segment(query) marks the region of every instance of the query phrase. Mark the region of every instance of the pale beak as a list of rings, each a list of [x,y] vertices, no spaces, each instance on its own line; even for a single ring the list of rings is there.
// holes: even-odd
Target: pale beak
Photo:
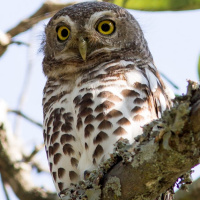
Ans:
[[[79,51],[81,56],[84,61],[86,60],[87,50],[87,41],[81,36],[80,38],[79,36],[79,41],[78,45],[79,47]]]

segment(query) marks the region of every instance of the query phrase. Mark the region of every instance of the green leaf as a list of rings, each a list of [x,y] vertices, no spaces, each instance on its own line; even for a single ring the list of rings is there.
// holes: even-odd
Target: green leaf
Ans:
[[[200,7],[200,0],[103,0],[109,2],[110,2],[122,7],[129,9],[141,10],[150,11],[165,11],[170,10],[174,11],[185,10],[199,9]]]
[[[200,56],[199,54],[198,65],[198,78],[200,81]]]

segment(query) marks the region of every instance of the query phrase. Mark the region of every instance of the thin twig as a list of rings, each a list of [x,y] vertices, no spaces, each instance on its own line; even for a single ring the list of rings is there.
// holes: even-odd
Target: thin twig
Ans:
[[[27,163],[30,162],[30,163],[32,167],[33,168],[37,168],[35,169],[39,172],[49,172],[49,170],[44,168],[41,164],[40,162],[35,159],[34,158],[36,154],[44,148],[44,144],[39,145],[35,146],[34,150],[32,151],[30,155],[26,156],[22,156],[24,157],[23,161]]]
[[[175,89],[179,89],[179,87],[174,83],[172,83],[174,82],[170,80],[166,75],[161,72],[159,72],[164,79],[172,85]]]
[[[28,91],[30,84],[31,77],[32,73],[31,74],[34,64],[33,65],[34,59],[34,52],[33,54],[34,49],[33,45],[33,41],[30,41],[30,44],[28,50],[28,63],[25,74],[22,87],[20,96],[19,97],[17,108],[17,110],[22,110],[24,104],[26,99],[26,95]],[[14,126],[14,133],[17,134],[21,131],[19,131],[20,125],[20,121],[21,119],[16,116],[16,118]],[[33,36],[34,28],[31,33],[30,38],[35,38],[31,36]]]
[[[20,111],[19,110],[15,110],[9,109],[8,112],[14,113],[22,117],[30,122],[35,124],[36,125],[42,128],[42,126],[43,128],[42,123],[40,123],[32,119]]]
[[[10,200],[7,190],[5,186],[5,183],[1,175],[0,175],[2,183],[4,194],[5,192],[6,200]]]
[[[36,169],[38,173],[43,172],[49,173],[49,169],[43,167],[45,166],[41,165],[42,164],[38,161],[39,162],[35,161],[33,161],[31,162],[32,168],[36,168]]]
[[[26,162],[30,162],[33,158],[44,146],[44,144],[39,145],[35,146],[34,150],[32,152],[29,156],[24,156],[24,161]]]
[[[29,46],[31,45],[27,43],[22,41],[16,41],[12,40],[10,44],[14,44],[21,45]]]

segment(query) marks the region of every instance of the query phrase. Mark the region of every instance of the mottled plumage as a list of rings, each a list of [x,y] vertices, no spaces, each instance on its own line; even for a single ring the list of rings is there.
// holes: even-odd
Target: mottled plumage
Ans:
[[[50,21],[45,29],[46,37],[44,44],[44,52],[43,69],[47,79],[46,85],[44,89],[43,107],[44,109],[44,140],[51,173],[58,192],[69,187],[70,183],[75,183],[84,178],[84,172],[96,168],[103,161],[107,159],[113,150],[113,146],[120,137],[126,138],[132,143],[137,135],[141,134],[143,125],[161,116],[162,112],[170,107],[171,103],[167,90],[160,77],[154,63],[146,41],[139,25],[132,15],[124,9],[112,4],[100,2],[92,2],[90,3],[82,3],[67,7],[58,12]],[[99,25],[102,21],[104,25]]]

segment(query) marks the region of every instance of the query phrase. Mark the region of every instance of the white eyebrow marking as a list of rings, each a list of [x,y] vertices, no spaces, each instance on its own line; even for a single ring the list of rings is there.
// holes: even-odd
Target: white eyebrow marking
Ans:
[[[70,25],[71,30],[72,32],[76,32],[76,23],[73,21],[72,20],[69,16],[65,15],[66,16],[61,16],[57,19],[54,20],[53,23],[54,26],[59,23],[62,22],[67,24],[65,25]]]
[[[86,23],[85,28],[86,30],[89,29],[93,28],[94,25],[98,19],[106,15],[108,15],[113,18],[113,16],[114,18],[116,14],[115,12],[111,10],[106,10],[108,11],[103,11],[97,12],[92,15],[91,16],[89,20],[88,19],[88,23]]]

